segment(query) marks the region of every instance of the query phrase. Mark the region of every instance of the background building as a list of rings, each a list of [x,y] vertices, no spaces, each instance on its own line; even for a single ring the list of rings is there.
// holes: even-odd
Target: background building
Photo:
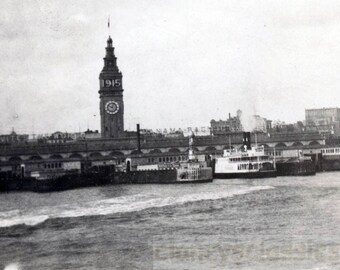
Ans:
[[[319,109],[306,109],[305,112],[306,125],[306,129],[316,129],[322,134],[336,135],[340,135],[340,109],[338,108],[321,108]]]
[[[0,135],[0,144],[15,144],[28,142],[29,139],[29,135],[27,134],[17,134],[16,132],[12,131],[12,133],[7,135],[8,134]]]
[[[243,115],[241,110],[237,110],[236,116],[233,117],[232,118],[230,112],[227,120],[211,120],[210,123],[211,135],[222,135],[228,133],[232,133],[246,131],[245,129],[252,129],[248,131],[265,132],[263,133],[269,132],[272,128],[272,121],[262,117],[258,115],[252,115],[247,117]]]

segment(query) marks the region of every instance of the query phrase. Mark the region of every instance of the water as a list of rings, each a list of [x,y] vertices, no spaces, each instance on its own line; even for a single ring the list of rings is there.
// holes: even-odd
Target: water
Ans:
[[[212,183],[202,184],[160,185],[130,185],[98,187],[74,190],[49,194],[21,193],[0,194],[0,269],[200,269],[340,269],[340,173],[325,173],[309,177],[281,177],[269,179],[246,180],[241,179],[225,180],[216,180]]]

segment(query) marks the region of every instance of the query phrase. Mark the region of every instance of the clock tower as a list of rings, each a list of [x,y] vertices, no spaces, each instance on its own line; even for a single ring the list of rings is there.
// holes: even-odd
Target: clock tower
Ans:
[[[104,66],[99,76],[100,88],[99,92],[100,96],[100,104],[101,126],[101,134],[102,138],[116,138],[122,136],[124,129],[124,107],[123,96],[122,75],[118,68],[116,63],[117,59],[114,54],[114,48],[112,45],[112,40],[110,36],[107,41],[106,54],[104,58]]]

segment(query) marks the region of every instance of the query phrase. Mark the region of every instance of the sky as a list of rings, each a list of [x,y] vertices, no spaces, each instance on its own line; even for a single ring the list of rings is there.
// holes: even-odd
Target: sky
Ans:
[[[340,107],[340,2],[320,0],[256,0],[252,1],[190,0],[100,0],[71,0],[0,0],[0,134],[8,134],[13,128],[18,133],[51,133],[55,131],[72,132],[100,129],[99,100],[99,74],[103,66],[106,42],[109,34],[112,38],[118,65],[123,75],[125,114],[125,129],[134,130],[136,123],[140,123],[142,128],[177,128],[209,126],[211,119],[226,119],[229,113],[234,116],[239,108],[246,115],[258,114],[268,119],[284,121],[290,123],[303,120],[305,108]],[[106,25],[110,15],[110,30]]]

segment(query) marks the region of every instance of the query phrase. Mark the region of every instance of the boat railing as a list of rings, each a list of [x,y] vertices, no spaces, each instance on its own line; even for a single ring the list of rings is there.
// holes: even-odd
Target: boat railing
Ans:
[[[187,169],[179,169],[179,174],[181,175],[180,179],[185,180],[196,180],[200,178],[200,173],[201,169],[199,168],[189,168]]]

